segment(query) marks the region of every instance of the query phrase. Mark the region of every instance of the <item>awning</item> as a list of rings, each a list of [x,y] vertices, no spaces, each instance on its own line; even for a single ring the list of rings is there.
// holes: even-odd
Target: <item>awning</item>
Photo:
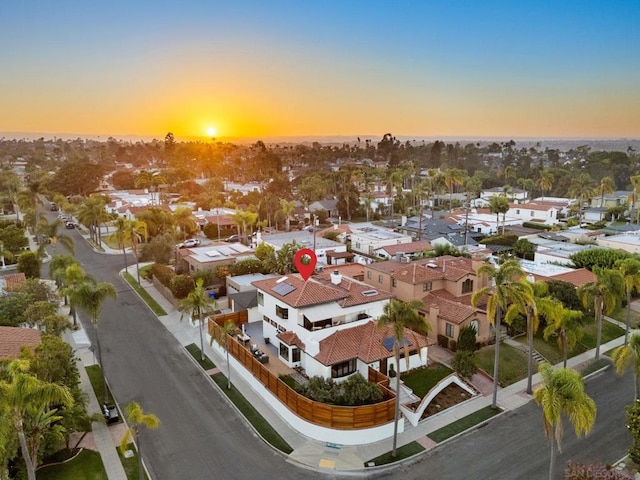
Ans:
[[[312,322],[314,322],[344,315],[346,313],[344,309],[334,303],[325,303],[327,304],[318,305],[306,308],[301,312]]]

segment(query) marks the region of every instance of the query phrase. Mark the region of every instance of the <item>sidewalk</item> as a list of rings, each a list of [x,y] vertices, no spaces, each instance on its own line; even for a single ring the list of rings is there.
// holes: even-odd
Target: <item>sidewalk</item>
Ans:
[[[323,442],[313,440],[294,430],[258,395],[231,368],[234,385],[285,440],[296,449],[288,456],[290,460],[321,471],[334,470],[363,470],[366,462],[391,450],[391,439],[370,444],[337,448],[329,447]],[[480,395],[421,422],[415,428],[405,421],[405,431],[398,436],[398,447],[417,441],[428,450],[437,445],[427,435],[481,409],[491,405],[492,401],[492,384],[485,376],[477,380],[483,384],[477,387],[481,391]],[[142,286],[169,314],[158,318],[183,346],[193,343],[200,345],[198,328],[187,321],[180,321],[180,313],[147,281],[141,278]],[[530,402],[533,398],[526,393],[527,378],[498,391],[497,400],[498,406],[505,411],[516,409]],[[205,354],[210,357],[221,371],[225,372],[227,368],[225,359],[205,341]],[[579,368],[594,358],[594,351],[589,351],[569,359],[568,366],[572,368]],[[624,338],[621,337],[601,346],[601,353],[624,344]],[[540,384],[540,375],[536,373],[533,377],[533,386]],[[443,356],[444,352],[435,352],[429,354],[431,358]],[[130,271],[135,271],[135,266],[131,266]]]
[[[96,364],[94,355],[90,348],[90,344],[84,330],[80,329],[72,332],[68,330],[63,336],[64,340],[69,344],[80,361],[78,367],[80,378],[80,387],[88,396],[87,412],[90,415],[96,413],[102,414],[102,410],[99,402],[95,395],[85,367]],[[87,436],[92,436],[96,449],[100,453],[108,480],[127,480],[126,474],[117,451],[117,444],[110,431],[111,427],[102,422],[92,422],[92,432]],[[67,308],[61,307],[60,314],[67,316]]]

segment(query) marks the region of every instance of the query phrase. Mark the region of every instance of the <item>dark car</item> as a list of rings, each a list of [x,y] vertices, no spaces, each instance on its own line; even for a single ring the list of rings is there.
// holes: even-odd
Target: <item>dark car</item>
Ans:
[[[119,420],[119,415],[117,407],[115,405],[111,405],[103,404],[102,409],[103,407],[103,413],[105,420],[107,424],[117,423]]]
[[[240,242],[241,240],[241,239],[240,235],[235,234],[233,235],[232,235],[223,241],[228,242]]]

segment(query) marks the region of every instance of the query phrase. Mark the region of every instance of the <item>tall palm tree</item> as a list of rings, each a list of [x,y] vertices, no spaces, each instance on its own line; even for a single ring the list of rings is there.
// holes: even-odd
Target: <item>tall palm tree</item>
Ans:
[[[544,420],[545,433],[551,444],[549,474],[549,480],[554,480],[555,458],[555,446],[561,452],[561,442],[563,434],[563,415],[566,415],[573,426],[577,437],[590,432],[595,422],[597,409],[594,401],[586,394],[582,377],[576,370],[564,368],[555,370],[550,364],[541,364],[540,371],[543,384],[534,391],[534,400],[541,406]]]
[[[52,405],[60,405],[68,407],[73,406],[73,398],[68,388],[57,384],[43,381],[29,372],[29,362],[25,360],[13,360],[6,370],[6,379],[0,381],[0,401],[6,405],[13,425],[17,433],[21,451],[26,467],[29,480],[36,480],[37,450],[30,449],[28,439],[24,429],[25,423],[32,417],[48,411]]]
[[[138,452],[138,461],[139,479],[144,480],[145,476],[143,465],[141,444],[140,439],[140,427],[145,427],[153,430],[158,428],[160,423],[158,418],[155,414],[149,413],[145,413],[140,405],[136,401],[132,401],[126,405],[125,410],[128,427],[120,443],[120,450],[124,453],[129,442],[134,439]]]
[[[635,392],[635,399],[640,401],[640,333],[634,332],[630,337],[628,344],[623,345],[617,348],[613,351],[612,358],[618,375],[622,375],[629,367],[633,368]]]
[[[635,224],[640,224],[640,210],[637,205],[638,199],[639,194],[640,196],[640,175],[637,175],[629,177],[633,187],[633,209],[635,210],[636,220]]]
[[[66,255],[58,254],[54,254],[49,264],[49,275],[51,279],[55,281],[57,289],[59,289],[63,286],[64,276],[67,267],[77,263],[75,259],[72,255],[64,254]],[[67,304],[65,298],[65,305]]]
[[[445,170],[444,175],[444,181],[447,188],[449,192],[449,210],[452,211],[452,197],[453,191],[455,187],[463,184],[464,174],[462,170],[457,168],[451,168]]]
[[[505,314],[505,323],[510,324],[517,316],[522,315],[526,317],[527,331],[528,361],[527,376],[527,386],[526,393],[532,394],[533,359],[534,345],[534,335],[537,331],[539,326],[539,312],[548,310],[551,308],[553,301],[552,297],[547,297],[547,286],[545,282],[538,281],[532,284],[528,277],[522,277],[519,281],[522,285],[523,289],[532,300],[526,303],[516,302],[509,305]]]
[[[215,340],[226,353],[227,367],[227,383],[228,389],[231,389],[231,375],[228,343],[229,341],[229,337],[233,332],[236,328],[235,324],[231,320],[227,320],[223,326],[219,326],[215,331],[215,335],[211,339],[211,344]]]
[[[599,360],[600,356],[600,349],[602,333],[602,317],[607,313],[613,311],[624,294],[624,283],[622,275],[618,270],[606,269],[595,266],[593,269],[597,279],[582,286],[578,290],[578,296],[582,301],[583,306],[586,308],[593,306],[597,327],[596,339],[595,360]]]
[[[569,187],[568,192],[569,195],[579,200],[579,214],[580,222],[582,222],[584,205],[594,194],[596,185],[590,174],[585,172],[573,178]]]
[[[138,247],[141,237],[146,239],[148,232],[146,222],[139,220],[127,220],[125,224],[125,235],[128,239],[132,249],[136,262],[137,281],[140,283],[139,260],[138,251]]]
[[[289,232],[290,230],[290,224],[291,216],[295,209],[295,201],[288,201],[285,199],[280,199],[280,210],[282,211],[285,218],[286,227],[286,231]]]
[[[247,230],[256,223],[258,218],[258,214],[254,212],[248,210],[244,211],[240,210],[232,215],[232,219],[238,227],[238,232],[241,236],[245,243],[247,242]]]
[[[159,204],[159,200],[156,196],[160,186],[167,183],[163,175],[158,171],[150,171],[144,170],[138,174],[134,181],[136,188],[142,187],[143,188],[148,188],[150,196],[151,204],[155,205]]]
[[[397,429],[400,416],[400,371],[399,369],[401,349],[404,349],[404,355],[408,367],[409,357],[409,345],[405,340],[405,330],[410,329],[415,330],[421,333],[428,333],[430,325],[426,319],[419,314],[419,309],[423,308],[425,304],[420,300],[413,300],[409,302],[405,302],[395,299],[393,299],[384,306],[383,315],[380,316],[376,323],[377,328],[384,328],[391,326],[393,331],[394,341],[393,350],[396,367],[398,370],[396,377],[396,393],[392,457],[396,457],[397,435]]]
[[[91,282],[85,282],[76,288],[73,294],[78,306],[88,315],[95,328],[96,338],[96,343],[98,354],[98,359],[101,369],[103,379],[104,395],[104,403],[108,402],[106,379],[103,360],[101,352],[101,347],[99,339],[99,320],[103,307],[104,303],[107,298],[116,298],[117,294],[113,284],[106,282],[95,283]]]
[[[472,294],[471,302],[474,307],[478,305],[480,300],[487,297],[486,314],[489,321],[494,327],[495,333],[494,382],[493,391],[492,408],[497,409],[497,395],[499,372],[499,357],[501,322],[502,312],[506,312],[511,303],[521,304],[523,309],[526,304],[533,302],[531,287],[517,280],[525,276],[518,260],[508,260],[498,268],[489,263],[482,265],[478,270],[478,275],[486,275],[494,285],[481,288]]]
[[[42,217],[38,229],[39,233],[45,238],[49,238],[54,248],[54,253],[58,242],[70,253],[73,255],[75,244],[73,238],[60,232],[63,224],[60,219],[56,219],[50,222],[44,217]]]
[[[541,191],[543,199],[545,193],[551,190],[553,186],[554,176],[550,170],[546,169],[541,169],[538,176],[536,180],[536,184],[537,188]]]
[[[633,290],[640,291],[640,261],[636,258],[631,257],[625,259],[619,260],[614,264],[614,268],[617,268],[620,272],[623,278],[626,301],[626,320],[625,339],[624,344],[627,345],[630,330],[631,312],[631,295]]]
[[[190,292],[187,297],[180,302],[179,308],[182,313],[180,319],[182,320],[185,314],[190,316],[190,318],[199,322],[201,350],[201,360],[204,360],[204,347],[203,332],[205,321],[205,315],[207,311],[214,308],[217,304],[215,298],[210,298],[207,293],[203,285],[203,278],[197,279],[195,289]]]
[[[612,193],[615,191],[615,183],[612,177],[606,176],[601,179],[599,184],[597,188],[598,192],[600,195],[600,206],[601,210],[600,215],[600,220],[602,220],[604,212],[604,195]]]
[[[174,217],[177,225],[179,229],[183,240],[187,238],[188,235],[190,235],[197,230],[198,226],[193,216],[191,209],[187,207],[178,207],[174,213]]]
[[[491,197],[489,201],[489,208],[491,212],[496,214],[496,235],[499,231],[500,219],[500,214],[505,215],[508,211],[510,207],[509,206],[508,200],[505,194],[500,194]],[[504,235],[505,227],[503,219],[502,235]]]
[[[68,298],[70,307],[70,313],[73,317],[73,322],[74,328],[77,324],[77,301],[79,288],[86,282],[93,282],[93,278],[88,275],[76,261],[64,269],[62,276],[62,285],[60,289],[61,294]]]
[[[558,345],[563,355],[563,367],[567,368],[568,353],[573,350],[584,334],[584,331],[580,322],[584,315],[582,311],[567,309],[560,301],[556,301],[551,308],[545,311],[544,315],[547,321],[547,325],[543,332],[544,339],[548,340],[551,335],[558,334]]]
[[[466,248],[468,236],[468,220],[469,214],[471,207],[471,197],[473,195],[475,199],[477,194],[481,192],[482,188],[482,182],[480,178],[475,175],[471,177],[466,177],[464,184],[466,195],[466,203],[465,207],[466,211],[465,216],[465,222],[464,243]]]
[[[109,220],[109,215],[105,209],[107,198],[102,196],[93,196],[86,199],[80,206],[77,213],[78,220],[88,228],[90,233],[90,237],[94,240],[97,245],[101,246],[102,242],[101,227],[103,223]]]
[[[109,236],[109,240],[113,242],[117,243],[118,247],[122,249],[124,258],[125,266],[125,272],[129,266],[127,264],[126,247],[127,242],[129,239],[127,235],[127,220],[122,217],[118,217],[115,222],[115,231]]]
[[[517,180],[517,184],[520,185],[525,192],[525,197],[527,202],[531,198],[529,198],[532,193],[533,188],[535,184],[534,180],[529,178],[520,178]]]

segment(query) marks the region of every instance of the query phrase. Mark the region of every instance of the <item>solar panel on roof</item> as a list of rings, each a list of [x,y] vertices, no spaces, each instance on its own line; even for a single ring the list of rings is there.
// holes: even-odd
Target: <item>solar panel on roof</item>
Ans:
[[[389,351],[393,351],[394,343],[395,345],[396,341],[395,337],[387,337],[382,340],[382,343],[385,348]],[[405,338],[407,337],[403,338],[401,344],[399,345],[401,348],[405,346],[411,346],[413,342],[411,342]]]
[[[296,289],[295,287],[287,283],[283,283],[276,284],[272,289],[272,291],[282,296],[285,296],[290,293]]]

